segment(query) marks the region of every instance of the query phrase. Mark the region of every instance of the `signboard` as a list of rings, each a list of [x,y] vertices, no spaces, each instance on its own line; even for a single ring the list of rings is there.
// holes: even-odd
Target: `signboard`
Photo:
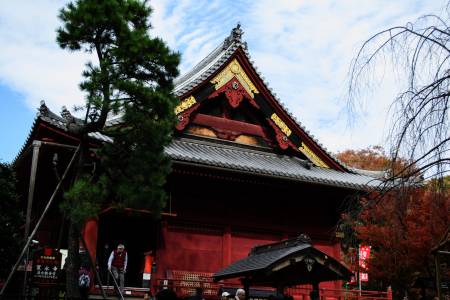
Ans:
[[[340,231],[336,231],[336,238],[344,238],[345,236],[344,232]]]
[[[360,278],[361,282],[368,282],[368,273],[360,273]]]
[[[362,270],[367,270],[368,266],[367,265],[367,260],[369,259],[370,255],[370,251],[371,247],[369,246],[360,245],[359,250],[359,265]],[[363,282],[367,282],[368,280],[368,273],[360,272],[360,281]]]
[[[46,248],[39,250],[35,251],[33,258],[33,274],[32,272],[33,283],[37,285],[53,285],[57,284],[58,276],[60,274],[61,264],[61,253],[51,248]]]

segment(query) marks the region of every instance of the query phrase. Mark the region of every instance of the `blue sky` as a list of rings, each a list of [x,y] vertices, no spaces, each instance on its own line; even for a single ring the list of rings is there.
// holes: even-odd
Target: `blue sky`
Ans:
[[[24,97],[19,93],[12,90],[7,86],[0,83],[0,101],[1,105],[0,114],[0,139],[1,143],[0,152],[0,158],[3,158],[3,161],[9,161],[13,159],[17,153],[21,144],[23,144],[32,125],[35,115],[33,111],[22,101]]]
[[[182,53],[182,74],[204,57],[226,37],[237,22],[241,22],[252,59],[271,87],[288,108],[323,145],[333,152],[349,148],[356,149],[378,144],[384,144],[389,123],[388,108],[400,85],[394,74],[383,72],[383,83],[368,94],[358,117],[350,127],[346,113],[346,80],[351,60],[360,46],[371,34],[393,25],[402,25],[426,13],[440,14],[445,6],[445,1],[384,0],[298,1],[268,1],[183,0],[175,1],[154,0],[149,3],[154,9],[152,20],[154,27],[152,34],[162,37],[171,48]],[[46,0],[36,0],[3,2],[0,17],[0,160],[10,162],[18,152],[28,134],[40,101],[44,99],[50,108],[58,113],[64,104],[70,109],[74,105],[83,103],[83,95],[78,89],[84,64],[90,57],[83,53],[69,53],[58,48],[55,41],[55,30],[58,26],[57,13],[66,1]]]

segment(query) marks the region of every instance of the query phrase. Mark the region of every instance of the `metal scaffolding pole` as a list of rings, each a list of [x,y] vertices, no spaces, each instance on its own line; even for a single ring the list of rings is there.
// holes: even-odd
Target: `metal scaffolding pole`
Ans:
[[[80,144],[76,150],[71,159],[64,173],[55,189],[46,206],[35,227],[29,236],[25,245],[15,264],[12,268],[0,292],[0,298],[2,298],[7,287],[22,258],[27,250],[31,242],[42,222],[52,203],[61,187],[63,182],[67,175],[75,159],[78,155],[80,151]]]

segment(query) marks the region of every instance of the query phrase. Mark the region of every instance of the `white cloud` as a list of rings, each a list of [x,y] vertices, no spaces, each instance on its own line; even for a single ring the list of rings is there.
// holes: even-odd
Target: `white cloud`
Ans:
[[[250,53],[269,84],[293,113],[325,146],[334,151],[350,148],[359,148],[383,142],[383,133],[386,126],[387,107],[392,99],[396,79],[388,74],[388,84],[371,96],[366,105],[363,118],[358,119],[354,127],[348,128],[345,113],[345,93],[347,72],[351,61],[361,43],[373,33],[393,25],[404,24],[425,13],[439,13],[444,3],[440,0],[424,2],[404,0],[392,1],[388,0],[296,1],[272,1],[266,0],[252,1],[188,0],[174,1],[154,0],[149,3],[154,9],[152,20],[154,34],[166,40],[171,48],[182,53],[181,71],[185,72],[205,56],[226,37],[239,20],[242,24]],[[50,0],[40,0],[38,6],[34,1],[5,1],[0,13],[0,81],[25,96],[24,102],[35,109],[41,99],[45,99],[52,109],[58,111],[62,105],[83,104],[83,96],[78,88],[84,64],[89,58],[86,54],[72,53],[59,49],[55,41],[55,30],[58,25],[57,14],[63,3]]]
[[[25,97],[24,101],[35,109],[43,98],[51,108],[58,111],[63,104],[71,107],[75,104],[83,103],[83,96],[78,87],[81,77],[81,73],[88,58],[87,54],[69,53],[60,49],[56,43],[56,35],[55,31],[58,25],[57,14],[62,4],[52,1],[40,1],[39,5],[31,1],[8,1],[3,3],[0,15],[0,73],[0,81],[12,89],[21,93]]]
[[[345,1],[300,1],[293,5],[291,1],[277,1],[277,5],[268,10],[272,1],[258,1],[252,6],[248,30],[254,51],[256,62],[274,89],[302,123],[327,147],[334,151],[350,148],[361,148],[373,144],[380,144],[384,143],[388,107],[395,95],[394,77],[387,73],[382,88],[373,93],[366,103],[363,117],[357,119],[354,127],[348,127],[347,117],[342,114],[346,112],[346,80],[350,64],[362,42],[378,31],[394,25],[402,25],[425,13],[439,13],[440,2],[429,2],[427,7],[419,7],[410,1],[368,1],[364,2],[353,0]]]

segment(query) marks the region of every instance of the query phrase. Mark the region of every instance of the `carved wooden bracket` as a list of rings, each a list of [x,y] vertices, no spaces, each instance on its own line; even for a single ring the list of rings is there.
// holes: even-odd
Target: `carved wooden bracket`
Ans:
[[[290,140],[278,127],[271,119],[268,119],[269,124],[272,126],[275,131],[276,135],[276,139],[279,145],[282,150],[286,150],[289,146],[293,148],[295,150],[297,150],[297,148]]]
[[[237,132],[228,130],[225,130],[217,128],[213,128],[213,129],[217,136],[219,138],[228,140],[233,141],[240,135],[241,135],[241,132]]]
[[[232,77],[226,84],[221,87],[211,94],[208,98],[213,98],[217,96],[221,93],[224,93],[229,103],[233,108],[237,108],[245,97],[255,108],[259,109],[259,107],[252,97],[248,93],[241,83],[236,77]]]
[[[200,104],[198,103],[188,109],[178,115],[177,114],[178,121],[178,125],[177,123],[176,127],[178,130],[183,130],[189,122],[191,113],[197,109]]]

